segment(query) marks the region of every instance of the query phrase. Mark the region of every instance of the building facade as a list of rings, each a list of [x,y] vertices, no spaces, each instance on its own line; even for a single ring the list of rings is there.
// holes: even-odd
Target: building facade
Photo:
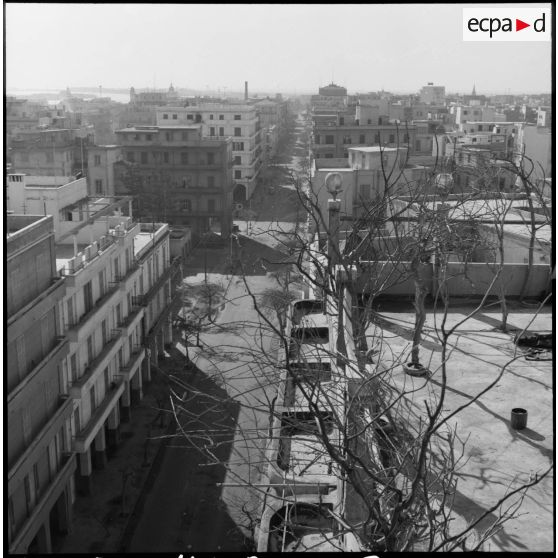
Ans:
[[[102,195],[115,196],[115,188],[114,165],[121,157],[121,147],[117,145],[95,145],[88,148],[88,172],[87,179],[89,195],[94,195],[98,196]]]
[[[122,153],[122,160],[114,164],[115,174],[115,191],[120,194],[129,194],[135,196],[136,212],[139,217],[180,226],[189,226],[196,237],[219,227],[222,238],[228,238],[232,224],[232,140],[222,136],[202,138],[200,125],[180,126],[168,126],[146,127],[140,126],[116,131],[117,140]]]
[[[161,107],[157,109],[157,122],[159,126],[182,126],[196,124],[200,124],[203,138],[225,139],[230,137],[232,141],[233,171],[233,197],[236,202],[244,202],[251,197],[255,189],[262,164],[261,127],[256,107],[248,104],[201,103],[192,106],[184,107]]]
[[[56,274],[56,265],[53,221],[50,216],[12,214],[7,216],[7,237],[6,241],[7,263],[7,361],[6,376],[8,435],[7,444],[7,501],[8,505],[7,536],[9,553],[52,553],[52,538],[67,533],[70,527],[73,496],[73,477],[76,466],[70,427],[73,405],[63,378],[64,362],[70,350],[69,340],[64,336],[60,321],[60,304],[65,294],[66,280]]]

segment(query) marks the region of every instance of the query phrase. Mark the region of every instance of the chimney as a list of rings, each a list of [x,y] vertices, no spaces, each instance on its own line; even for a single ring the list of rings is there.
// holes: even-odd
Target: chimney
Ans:
[[[248,99],[248,83],[249,82],[245,81],[245,93],[244,97],[247,102]]]

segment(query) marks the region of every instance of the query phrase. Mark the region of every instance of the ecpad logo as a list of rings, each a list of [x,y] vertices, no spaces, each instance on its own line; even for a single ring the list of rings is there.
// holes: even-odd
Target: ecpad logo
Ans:
[[[551,41],[550,29],[552,25],[550,8],[463,8],[463,41]]]

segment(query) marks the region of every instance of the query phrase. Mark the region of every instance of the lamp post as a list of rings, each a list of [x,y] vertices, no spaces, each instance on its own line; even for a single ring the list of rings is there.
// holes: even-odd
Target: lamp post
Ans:
[[[328,191],[333,197],[328,200],[328,256],[332,265],[337,265],[339,258],[339,242],[340,210],[341,200],[337,200],[337,195],[343,190],[343,182],[340,174],[332,172],[327,174],[325,178],[325,186]]]
[[[337,199],[337,195],[342,191],[343,187],[342,176],[338,173],[333,172],[327,174],[325,178],[325,187],[334,199],[328,199],[328,266],[333,274],[333,279],[331,287],[336,289],[337,333],[336,347],[337,353],[337,365],[343,370],[345,370],[346,345],[344,334],[344,290],[343,281],[337,275],[337,266],[340,260],[339,235],[340,221],[340,207],[341,201]]]

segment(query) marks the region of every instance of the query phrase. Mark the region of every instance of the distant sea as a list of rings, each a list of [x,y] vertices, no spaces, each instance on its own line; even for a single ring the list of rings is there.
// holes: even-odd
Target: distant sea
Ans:
[[[9,96],[15,96],[20,98],[39,99],[46,100],[48,104],[55,105],[61,101],[60,91],[48,90],[26,90],[22,89],[16,90],[11,90],[7,89],[5,93]],[[128,103],[130,99],[129,93],[103,93],[103,98],[110,97],[114,102]],[[75,93],[76,96],[81,97],[88,100],[100,97],[98,91],[90,90],[92,91],[80,91]]]

